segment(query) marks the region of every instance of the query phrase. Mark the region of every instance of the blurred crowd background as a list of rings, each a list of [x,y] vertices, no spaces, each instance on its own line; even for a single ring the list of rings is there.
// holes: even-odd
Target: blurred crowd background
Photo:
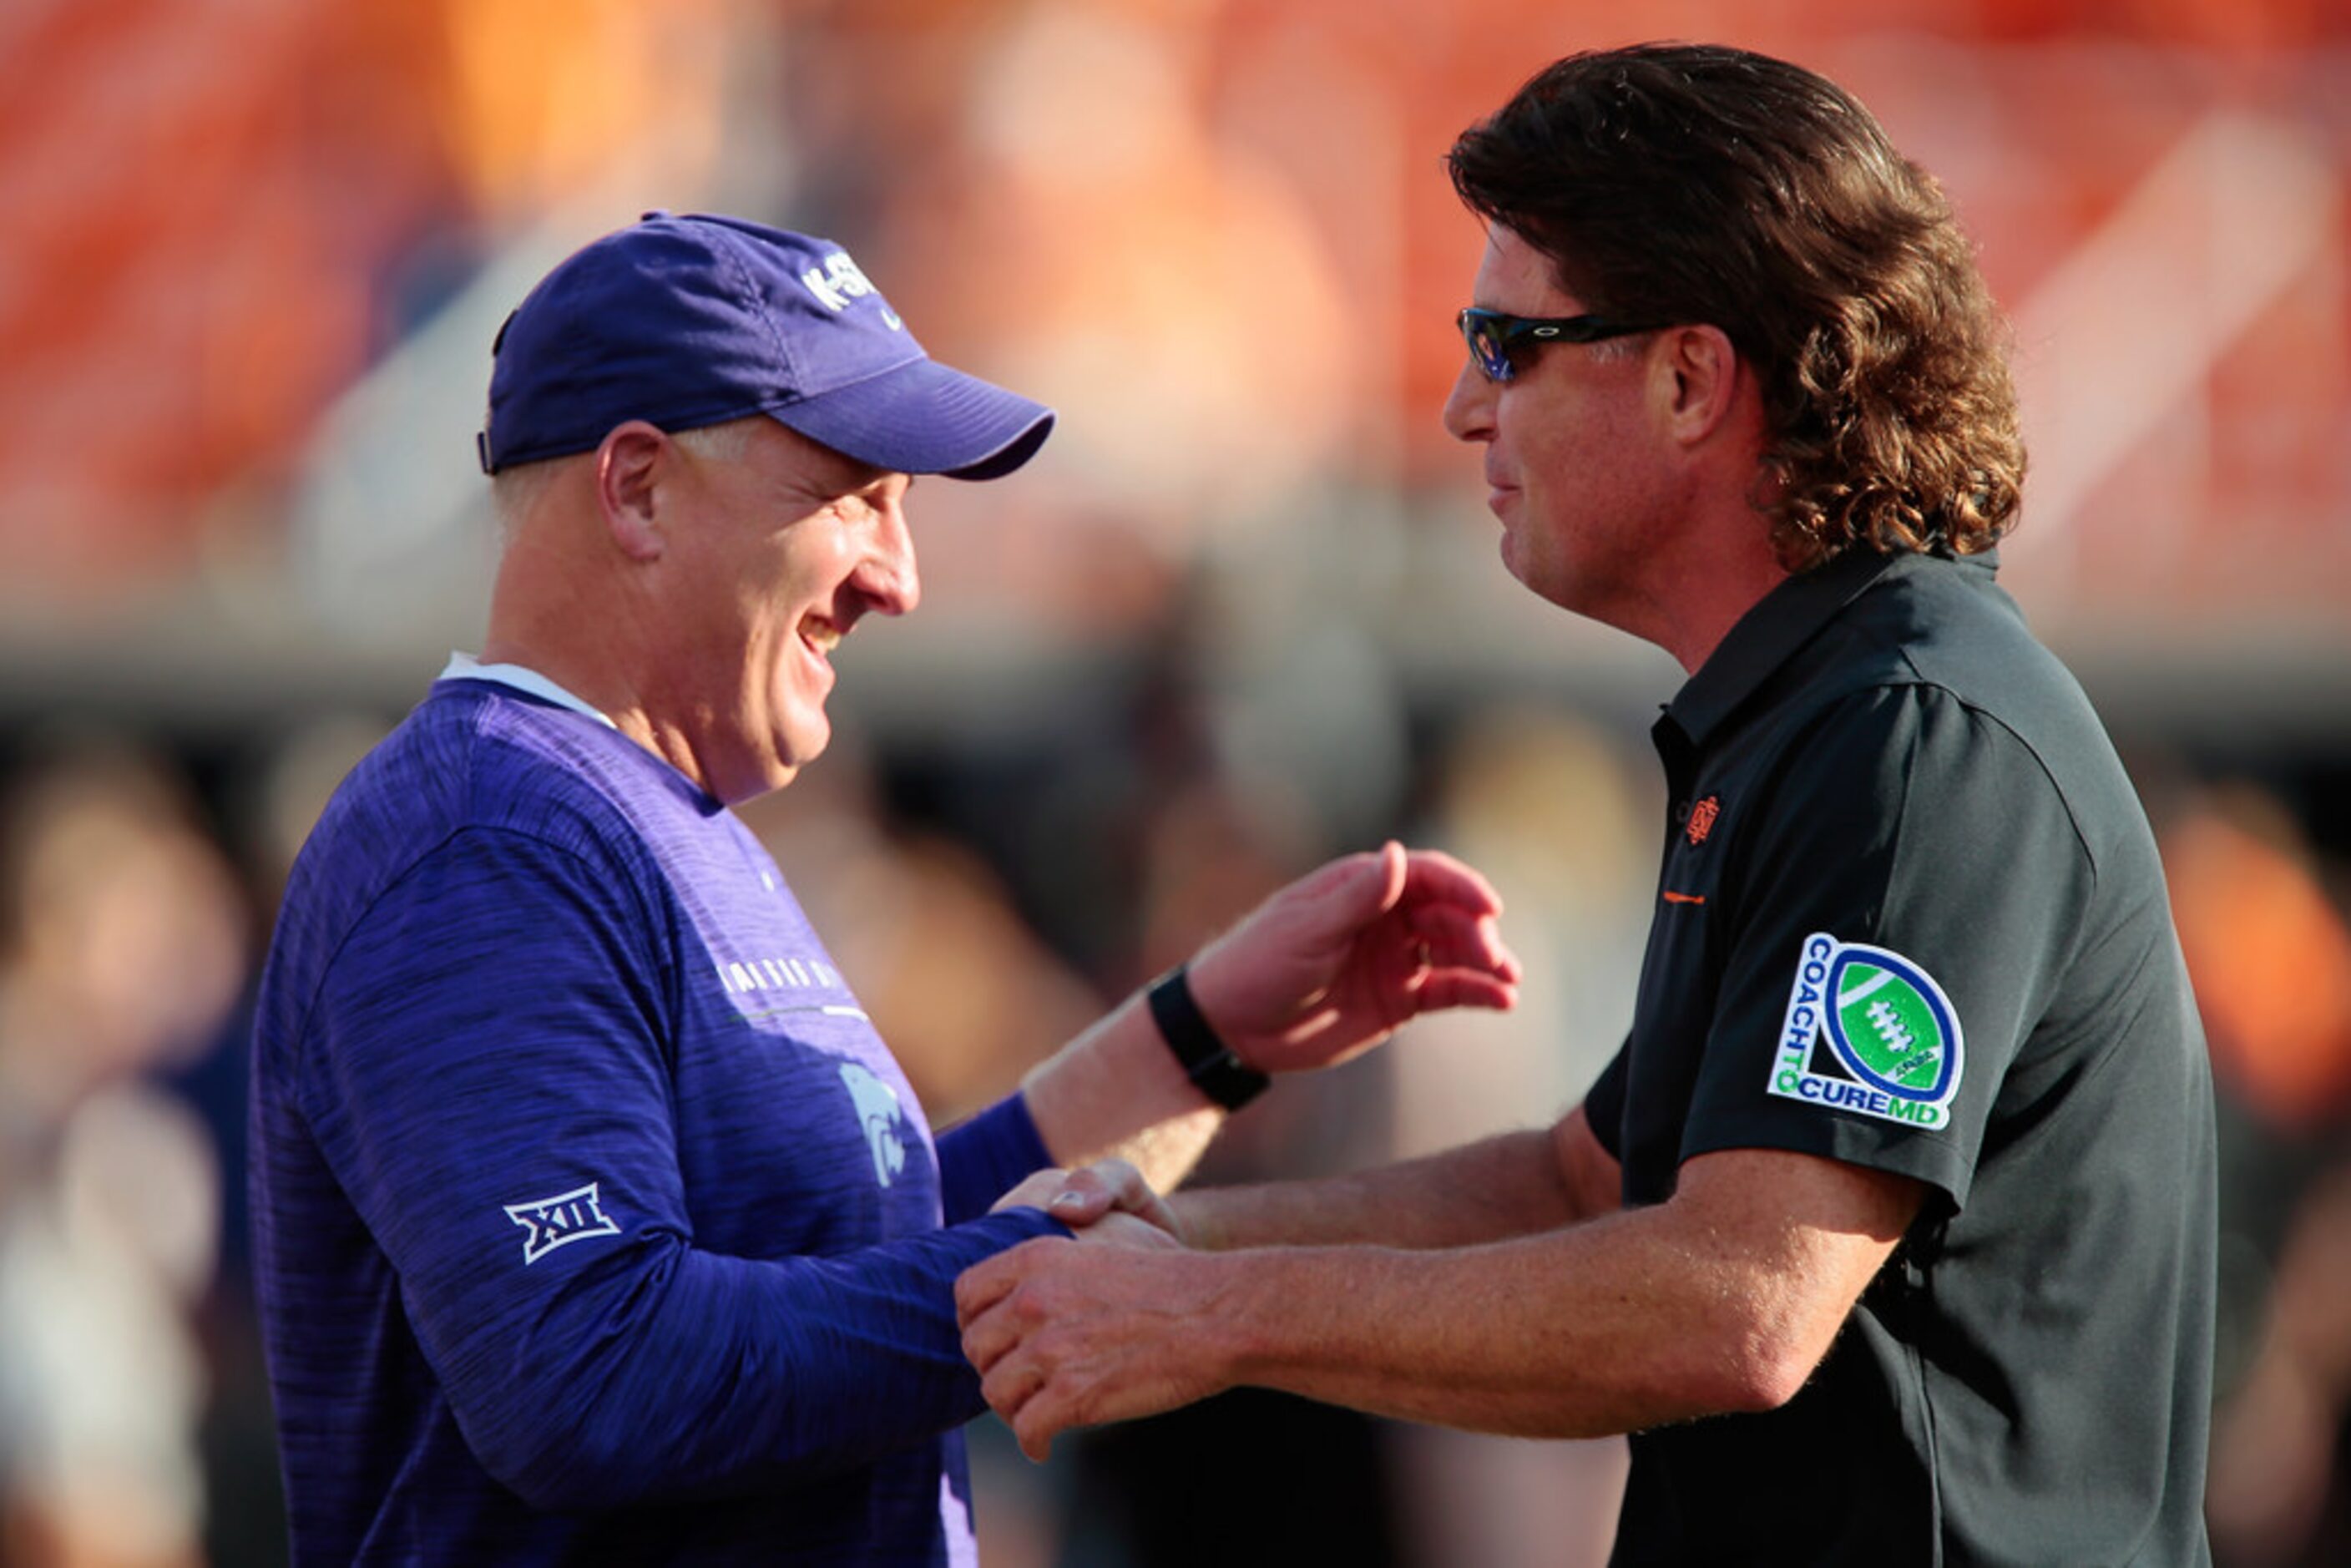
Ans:
[[[575,246],[651,209],[730,211],[842,240],[935,353],[1058,404],[1056,438],[1016,481],[916,493],[925,606],[843,651],[834,753],[750,811],[940,1124],[984,1103],[1099,1009],[1301,867],[1394,833],[1458,851],[1492,873],[1531,975],[1516,1016],[1423,1023],[1395,1049],[1270,1096],[1237,1121],[1203,1179],[1325,1171],[1552,1117],[1575,1099],[1622,1033],[1648,909],[1663,803],[1645,728],[1680,676],[1663,654],[1540,606],[1500,570],[1474,461],[1437,426],[1479,237],[1440,172],[1452,136],[1557,54],[1646,37],[1713,37],[1792,56],[1852,86],[1954,195],[2014,322],[2033,475],[2002,577],[2100,702],[2157,821],[2223,1095],[2225,1287],[2210,1515],[2224,1564],[2351,1562],[2351,7],[2325,0],[0,0],[0,1563],[148,1565],[282,1562],[281,1510],[247,1274],[242,1165],[246,1009],[286,868],[328,791],[480,627],[494,544],[474,450],[493,330],[537,275]],[[1022,1461],[991,1417],[974,1429],[981,1536],[990,1568],[1180,1563],[1589,1564],[1604,1555],[1622,1448],[1417,1431],[1249,1393]]]

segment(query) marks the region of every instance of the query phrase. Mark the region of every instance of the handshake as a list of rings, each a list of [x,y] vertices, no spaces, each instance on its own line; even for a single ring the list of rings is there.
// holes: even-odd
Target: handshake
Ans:
[[[1078,1233],[1077,1239],[1090,1242],[1160,1247],[1184,1244],[1185,1236],[1175,1212],[1132,1163],[1121,1158],[1107,1158],[1072,1169],[1047,1168],[1033,1173],[995,1203],[992,1212],[1022,1206],[1040,1208]]]
[[[983,1393],[1033,1458],[1041,1459],[1060,1430],[1163,1412],[1265,1374],[1266,1346],[1251,1356],[1249,1325],[1269,1294],[1266,1243],[1308,1240],[1296,1223],[1233,1228],[1230,1195],[1182,1198],[1184,1220],[1127,1159],[1105,1158],[1075,1168],[1037,1171],[1004,1196],[996,1207],[1037,1207],[1077,1234],[1031,1240],[974,1265],[956,1281],[956,1294],[964,1352],[981,1375]],[[1377,1045],[1411,1019],[1434,1009],[1514,1006],[1521,969],[1496,927],[1501,903],[1483,876],[1449,856],[1389,843],[1377,852],[1342,857],[1275,894],[1185,966],[1201,1023],[1231,1057],[1254,1072],[1275,1075],[1329,1067]],[[1155,1018],[1138,997],[1024,1081],[1023,1091],[1048,1148],[1126,1149],[1172,1186],[1214,1128],[1217,1113],[1176,1067]],[[1155,1079],[1166,1095],[1151,1115],[1109,1111]],[[1245,1238],[1259,1250],[1225,1250]]]
[[[1115,1157],[1070,1170],[1040,1169],[1005,1195],[995,1207],[1034,1207],[1073,1228],[1075,1239],[1040,1238],[990,1258],[964,1272],[955,1289],[965,1353],[982,1377],[984,1397],[1014,1431],[1028,1456],[1041,1462],[1061,1430],[1174,1409],[1234,1384],[1210,1335],[1214,1255],[1188,1250],[1177,1216],[1132,1164]]]

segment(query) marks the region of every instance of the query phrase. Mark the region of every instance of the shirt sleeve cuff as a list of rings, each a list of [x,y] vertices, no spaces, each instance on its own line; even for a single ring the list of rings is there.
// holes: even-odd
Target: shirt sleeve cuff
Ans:
[[[941,1134],[937,1141],[945,1223],[953,1226],[986,1213],[991,1204],[1028,1175],[1055,1163],[1038,1130],[1022,1094],[1016,1092],[987,1110]]]

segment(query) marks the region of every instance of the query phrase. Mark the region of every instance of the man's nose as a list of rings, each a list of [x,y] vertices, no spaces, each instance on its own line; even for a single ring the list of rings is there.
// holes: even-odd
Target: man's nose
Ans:
[[[919,604],[920,588],[915,551],[904,506],[894,501],[880,508],[874,536],[855,577],[855,584],[875,611],[893,615],[909,613]]]
[[[1493,411],[1498,388],[1476,365],[1465,359],[1442,410],[1444,428],[1458,440],[1473,442],[1491,440],[1494,429]]]

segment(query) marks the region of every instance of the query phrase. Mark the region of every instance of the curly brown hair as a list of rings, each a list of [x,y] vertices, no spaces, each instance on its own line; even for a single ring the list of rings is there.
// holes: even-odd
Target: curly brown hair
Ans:
[[[1786,62],[1729,47],[1656,44],[1570,56],[1534,76],[1499,111],[1460,135],[1447,159],[1455,188],[1472,211],[1513,231],[1552,260],[1558,283],[1591,310],[1626,319],[1702,322],[1720,327],[1760,377],[1768,427],[1759,497],[1782,565],[1802,571],[1847,549],[1983,551],[2013,526],[2025,463],[2007,359],[2008,335],[1948,202],[1934,179],[1896,151],[1868,110],[1831,81]]]

